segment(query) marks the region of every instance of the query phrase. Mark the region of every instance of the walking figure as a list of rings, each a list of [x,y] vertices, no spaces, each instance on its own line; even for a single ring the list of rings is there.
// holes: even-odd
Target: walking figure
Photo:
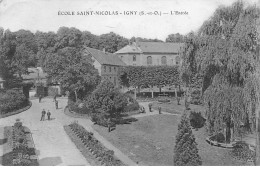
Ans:
[[[51,114],[49,110],[48,110],[47,114],[48,118],[49,121],[50,119]]]
[[[152,111],[152,103],[150,103],[148,104],[149,110],[151,113]]]
[[[54,100],[52,101],[56,102],[56,100],[57,94],[54,95]]]
[[[108,132],[112,131],[111,130],[112,124],[110,117],[108,120]]]
[[[161,114],[161,107],[159,107],[158,110],[159,110],[159,114]]]
[[[56,99],[55,104],[57,110],[58,108],[58,101]]]
[[[44,121],[45,120],[45,116],[46,112],[44,108],[42,111],[42,113],[41,120],[39,121]]]
[[[39,104],[41,101],[42,97],[43,96],[39,95]]]

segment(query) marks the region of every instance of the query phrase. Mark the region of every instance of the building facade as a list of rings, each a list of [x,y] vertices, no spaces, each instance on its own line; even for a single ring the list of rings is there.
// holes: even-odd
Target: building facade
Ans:
[[[146,66],[165,65],[171,66],[176,65],[180,65],[181,63],[180,53],[184,45],[183,43],[175,43],[155,42],[134,42],[114,53],[127,65],[136,66]]]
[[[86,54],[90,54],[93,60],[94,60],[94,64],[93,64],[96,69],[98,69],[99,74],[101,77],[101,81],[106,79],[113,83],[116,87],[119,87],[119,72],[121,67],[125,66],[127,65],[123,62],[114,54],[87,47],[85,47],[85,50]]]

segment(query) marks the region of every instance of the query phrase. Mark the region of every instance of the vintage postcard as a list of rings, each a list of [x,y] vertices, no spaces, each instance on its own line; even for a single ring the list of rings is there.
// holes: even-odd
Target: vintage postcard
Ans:
[[[260,119],[260,0],[99,0],[0,0],[0,165],[5,166],[255,166],[260,165]]]

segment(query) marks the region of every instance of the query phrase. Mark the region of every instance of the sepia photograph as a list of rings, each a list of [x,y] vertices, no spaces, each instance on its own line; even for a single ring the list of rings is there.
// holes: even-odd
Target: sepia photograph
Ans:
[[[260,166],[260,0],[89,0],[0,0],[0,166],[151,166]]]

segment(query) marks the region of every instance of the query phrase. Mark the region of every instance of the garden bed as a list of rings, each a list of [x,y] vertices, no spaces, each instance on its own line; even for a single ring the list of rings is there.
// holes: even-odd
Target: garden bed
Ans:
[[[4,128],[4,136],[7,140],[7,142],[4,146],[3,151],[4,154],[2,158],[2,164],[5,166],[37,166],[39,165],[38,161],[38,157],[35,152],[35,147],[31,133],[29,128],[22,126],[19,129],[14,126],[8,126]]]
[[[3,114],[0,114],[0,118],[3,118],[14,115],[21,113],[29,109],[32,105],[31,101],[28,101],[28,105],[25,107],[14,111]]]
[[[63,126],[66,132],[74,143],[75,143],[77,147],[82,153],[87,160],[91,159],[93,164],[95,165],[116,166],[123,166],[124,164],[114,156],[114,152],[111,150],[109,150],[102,145],[98,140],[94,138],[93,133],[87,131],[85,128],[74,122],[74,123],[71,124],[67,126]]]
[[[209,139],[212,137],[207,137],[206,140],[210,145],[224,148],[233,148],[235,143],[237,142],[226,143],[222,143]]]

